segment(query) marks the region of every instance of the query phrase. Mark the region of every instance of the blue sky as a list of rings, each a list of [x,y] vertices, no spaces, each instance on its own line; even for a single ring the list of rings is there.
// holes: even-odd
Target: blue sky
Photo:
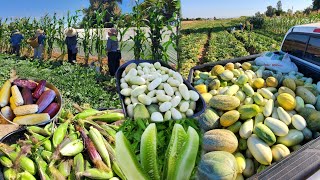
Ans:
[[[271,5],[275,7],[278,1],[279,0],[181,0],[182,12],[182,17],[187,18],[195,18],[199,17],[206,18],[214,18],[212,17],[224,18],[254,15],[258,11],[265,12],[267,6]],[[298,10],[302,10],[311,5],[313,0],[282,0],[283,9],[286,11],[293,8],[294,11]]]
[[[24,17],[28,16],[35,17],[39,18],[47,13],[53,14],[55,11],[59,15],[66,15],[68,11],[75,12],[76,10],[84,8],[89,6],[89,0],[2,0],[0,8],[0,17],[4,18],[17,17]],[[133,5],[132,0],[123,0],[123,4],[121,6],[123,12],[127,12],[131,10]]]

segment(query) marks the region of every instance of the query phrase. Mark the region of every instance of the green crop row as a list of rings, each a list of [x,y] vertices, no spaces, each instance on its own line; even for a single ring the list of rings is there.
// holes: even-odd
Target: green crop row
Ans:
[[[207,62],[212,62],[227,59],[231,59],[236,57],[240,57],[249,55],[249,54],[244,47],[243,43],[238,40],[231,34],[226,31],[222,31],[222,32],[215,33],[211,33],[211,38],[209,44],[208,50],[205,58]]]
[[[242,32],[238,31],[234,33],[235,37],[242,42],[243,42],[245,47],[250,54],[256,54],[261,53],[267,51],[272,51],[279,50],[280,46],[279,42],[276,41],[263,35],[252,32]]]
[[[201,54],[201,50],[204,46],[204,45],[207,40],[207,35],[205,34],[200,33],[196,33],[194,34],[186,35],[182,35],[180,42],[181,42],[181,53],[180,58],[182,63],[181,70],[181,74],[185,77],[187,77],[191,68],[199,64],[199,58]]]

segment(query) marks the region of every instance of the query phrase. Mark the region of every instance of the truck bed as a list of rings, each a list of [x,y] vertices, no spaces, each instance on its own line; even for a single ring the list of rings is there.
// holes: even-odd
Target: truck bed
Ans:
[[[249,178],[255,180],[259,179],[264,180],[271,179],[278,180],[282,179],[289,180],[298,180],[305,179],[311,176],[315,173],[320,169],[320,137],[319,137],[305,144],[298,150],[293,152],[287,157],[278,162],[274,163],[265,170]],[[262,54],[253,55],[232,59],[215,62],[213,63],[200,65],[195,67],[190,70],[188,79],[191,84],[193,81],[193,74],[195,70],[205,71],[208,72],[216,65],[224,65],[230,62],[235,63],[239,62],[240,63],[251,61],[253,61]],[[306,77],[310,77],[314,79],[314,81],[320,81],[320,67],[315,65],[311,65],[302,60],[291,57],[291,59],[297,66],[299,72],[303,73]],[[279,51],[274,53],[280,53]],[[318,176],[316,179],[320,179]]]

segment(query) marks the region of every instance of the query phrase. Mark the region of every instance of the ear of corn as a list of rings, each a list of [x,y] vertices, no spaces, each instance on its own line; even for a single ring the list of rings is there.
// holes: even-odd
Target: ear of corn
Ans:
[[[80,113],[78,113],[75,117],[75,119],[85,119],[90,116],[92,116],[100,112],[100,111],[93,109],[87,109],[85,110]]]
[[[62,142],[67,132],[68,127],[69,123],[70,122],[65,122],[59,126],[55,131],[53,135],[52,141],[55,148]]]
[[[5,180],[16,180],[17,176],[17,172],[12,168],[7,168],[5,167],[3,171],[3,173]]]
[[[9,100],[10,106],[10,107],[12,110],[16,108],[17,107],[14,100],[12,96],[11,96]]]
[[[140,154],[140,158],[142,166],[145,172],[147,172],[151,178],[155,180],[159,180],[160,178],[159,172],[157,164],[157,138],[156,140],[157,132],[156,125],[152,122],[145,130],[142,135],[141,139]]]
[[[63,174],[59,173],[61,172],[53,166],[49,166],[49,170],[52,175],[54,179],[61,180],[65,180],[65,176],[64,178]]]
[[[0,91],[0,106],[2,107],[6,106],[9,102],[9,100],[11,93],[10,89],[11,87],[11,83],[9,80],[5,82]]]
[[[23,170],[27,171],[33,175],[37,174],[36,173],[36,168],[35,164],[31,159],[27,157],[22,155],[17,160],[18,156],[18,152],[12,152],[9,154],[9,158],[13,161],[18,161],[19,163],[19,165]]]
[[[48,164],[39,156],[38,156],[35,158],[38,169],[38,173],[40,177],[41,180],[50,180],[50,178],[46,172],[47,172]]]
[[[21,93],[16,85],[15,85],[11,87],[11,92],[14,103],[16,106],[20,106],[24,104],[24,101]]]
[[[25,128],[29,131],[27,132],[33,133],[31,132],[35,133],[45,136],[46,136],[46,137],[51,135],[51,132],[46,129],[36,126],[28,126]]]
[[[44,148],[46,149],[44,150],[51,151],[52,151],[53,148],[52,147],[51,141],[47,139],[47,138],[36,133],[32,133],[34,132],[31,133],[33,137],[35,137],[38,141],[42,141],[40,142],[42,143]]]
[[[102,115],[96,116],[94,116],[92,120],[97,121],[103,121],[109,123],[110,123],[120,120],[124,119],[124,114],[122,113],[107,113]]]
[[[18,124],[25,125],[33,125],[43,123],[50,120],[50,116],[46,113],[41,113],[39,114],[33,114],[22,116],[15,117],[13,120],[13,122]]]
[[[61,174],[65,177],[68,177],[70,175],[71,171],[71,167],[73,163],[73,161],[71,160],[65,160],[67,161],[63,161],[58,165],[58,169]]]
[[[0,162],[4,167],[8,167],[8,168],[12,167],[13,164],[11,160],[6,156],[2,155],[1,157],[0,155]]]
[[[90,127],[89,134],[90,139],[92,140],[96,148],[101,156],[103,160],[106,164],[107,166],[111,168],[111,164],[109,154],[105,146],[102,135],[101,134],[98,130],[92,127]]]
[[[38,105],[36,104],[31,104],[27,105],[19,106],[14,109],[13,110],[14,114],[17,116],[21,116],[31,114],[35,114],[38,110]]]
[[[52,155],[52,152],[44,150],[41,152],[41,156],[45,161],[50,162],[50,159]]]
[[[74,157],[73,162],[74,163],[73,166],[74,171],[77,176],[77,173],[82,172],[85,170],[84,164],[85,166],[83,155],[80,153]],[[80,177],[78,176],[75,177],[78,179],[80,179]]]
[[[77,139],[69,143],[60,149],[60,151],[61,155],[66,156],[74,156],[83,151],[84,148],[83,143],[80,139]]]
[[[7,119],[9,120],[13,120],[14,116],[15,117],[13,113],[13,112],[9,106],[6,106],[2,108],[1,111],[2,115]]]
[[[77,173],[77,176],[82,176],[87,177],[93,179],[109,179],[113,177],[113,175],[112,171],[107,172],[100,170],[96,168],[90,168],[92,169],[88,169],[83,172],[81,172]]]

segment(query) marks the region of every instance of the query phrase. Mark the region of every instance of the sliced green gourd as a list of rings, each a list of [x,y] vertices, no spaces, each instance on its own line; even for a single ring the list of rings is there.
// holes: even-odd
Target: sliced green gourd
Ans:
[[[177,158],[181,151],[187,137],[187,135],[183,127],[179,124],[175,124],[173,129],[170,141],[168,147],[165,157],[166,161],[164,166],[164,170],[163,179],[169,179],[172,177],[173,177],[177,161]]]
[[[157,138],[156,140],[157,132],[156,125],[153,123],[147,127],[143,133],[141,138],[140,155],[141,163],[143,168],[145,172],[147,172],[150,177],[155,180],[159,180],[160,178],[159,172],[157,164]]]
[[[172,178],[174,180],[190,179],[193,169],[194,168],[197,155],[199,146],[199,136],[197,132],[191,127],[189,127],[187,133],[187,138],[185,143],[177,159],[176,167],[174,175]]]
[[[115,153],[117,161],[124,174],[128,180],[135,180],[139,179],[140,180],[145,180],[150,179],[148,176],[141,167],[132,150],[129,142],[121,130],[116,135],[116,144]]]

